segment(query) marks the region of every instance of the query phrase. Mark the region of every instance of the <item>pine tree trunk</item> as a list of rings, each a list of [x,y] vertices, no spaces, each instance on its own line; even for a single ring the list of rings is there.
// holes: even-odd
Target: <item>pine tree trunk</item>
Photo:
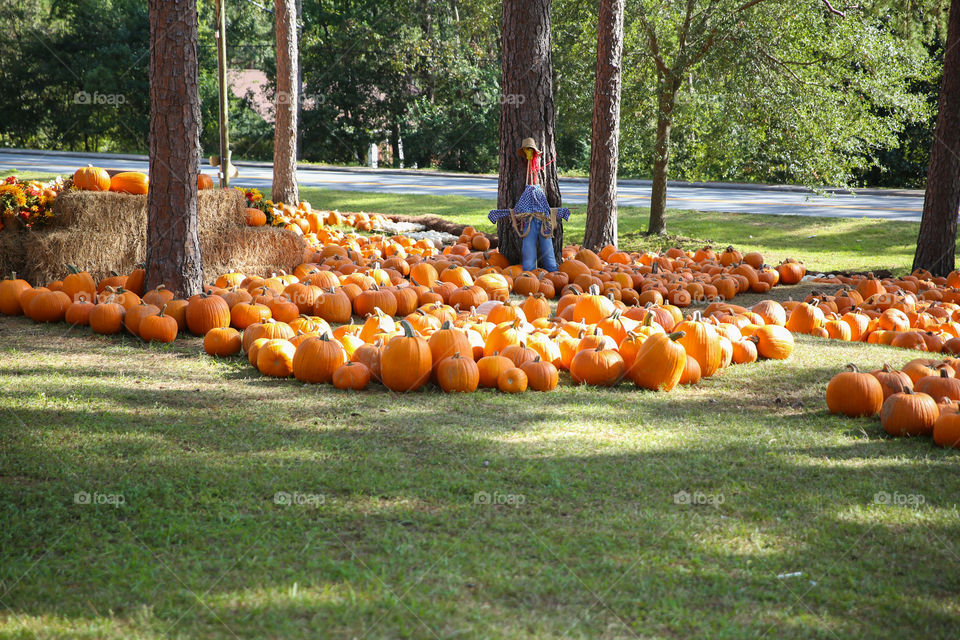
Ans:
[[[295,0],[276,0],[275,5],[276,53],[276,111],[272,191],[271,200],[296,206],[299,200],[296,172],[297,142],[297,106],[299,99],[299,89],[297,85],[298,53]]]
[[[960,204],[960,45],[960,0],[953,0],[950,11],[942,81],[940,91],[937,121],[930,158],[923,211],[913,269],[928,269],[934,276],[945,276],[954,269],[958,211]]]
[[[551,0],[504,0],[502,4],[502,94],[499,130],[500,151],[499,162],[498,208],[512,208],[525,188],[527,161],[516,153],[523,139],[529,137],[534,139],[542,153],[544,163],[555,159],[555,110],[553,98],[553,86],[551,14]],[[520,262],[520,240],[507,219],[498,224],[499,249],[513,265]],[[555,161],[540,172],[540,181],[551,207],[559,207],[561,203],[556,166]],[[553,246],[562,248],[562,224],[555,233]],[[560,253],[556,250],[558,262]]]
[[[197,203],[197,179],[199,159],[197,145],[200,117],[198,85],[198,41],[196,0],[150,0],[148,7],[151,40],[149,66],[150,100],[149,178],[147,236],[147,288],[153,288],[162,283],[179,297],[184,298],[200,292],[203,284],[202,262],[198,232]]]
[[[662,234],[666,232],[665,219],[666,200],[670,145],[670,138],[672,126],[672,116],[675,104],[675,94],[678,86],[674,81],[662,80],[658,87],[658,102],[657,135],[655,144],[653,173],[648,234]]]
[[[618,237],[617,202],[617,178],[621,85],[621,67],[623,48],[623,29],[625,0],[600,0],[598,16],[598,37],[590,168],[587,213],[583,246],[596,251],[606,245],[616,245]]]

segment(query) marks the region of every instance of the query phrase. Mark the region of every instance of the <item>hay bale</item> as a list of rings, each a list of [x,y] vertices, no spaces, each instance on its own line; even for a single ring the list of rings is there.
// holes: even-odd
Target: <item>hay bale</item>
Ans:
[[[7,220],[4,229],[0,230],[0,277],[5,278],[9,277],[12,272],[23,273],[25,264],[25,253],[22,241],[22,226],[17,222]]]
[[[91,232],[115,232],[122,229],[145,234],[147,218],[147,196],[108,192],[76,191],[64,192],[54,201],[53,210],[56,215],[49,228],[78,228]],[[198,223],[200,234],[218,234],[230,229],[245,226],[245,199],[237,189],[224,190],[201,190],[198,194]]]
[[[94,278],[98,280],[108,276],[111,270],[121,273],[129,273],[142,258],[144,247],[143,236],[130,233],[110,233],[84,234],[74,230],[52,230],[48,231],[28,231],[23,236],[23,244],[26,255],[24,277],[34,285],[43,284],[63,278],[67,273],[66,264],[73,264],[89,271]]]
[[[127,274],[146,259],[146,231],[147,213],[146,196],[106,192],[70,191],[60,195],[53,206],[57,215],[50,227],[39,230],[0,231],[0,269],[7,271],[16,270],[32,283],[43,284],[66,276],[66,264],[73,264],[88,270],[96,280],[108,276],[110,271]],[[198,193],[198,225],[205,274],[214,274],[216,270],[229,266],[269,273],[291,269],[302,261],[305,243],[291,232],[278,229],[253,229],[247,226],[244,217],[245,199],[237,189],[224,190],[204,190]]]
[[[268,276],[279,271],[292,272],[293,268],[302,262],[307,245],[303,238],[287,230],[271,227],[246,227],[232,230],[212,242],[200,241],[203,256],[204,280],[209,281],[224,273],[236,271],[249,275]]]

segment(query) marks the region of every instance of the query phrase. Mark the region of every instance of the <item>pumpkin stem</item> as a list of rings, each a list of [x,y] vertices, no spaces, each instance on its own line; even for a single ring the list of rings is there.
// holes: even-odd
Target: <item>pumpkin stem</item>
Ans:
[[[671,333],[667,336],[671,341],[676,341],[682,338],[686,335],[686,331],[679,331]],[[752,336],[755,338],[757,336]]]
[[[401,326],[403,329],[405,337],[412,338],[416,337],[412,325],[405,319],[400,321]]]
[[[847,369],[852,372],[857,373],[861,372],[860,371],[856,364],[851,363],[847,363],[844,368]]]

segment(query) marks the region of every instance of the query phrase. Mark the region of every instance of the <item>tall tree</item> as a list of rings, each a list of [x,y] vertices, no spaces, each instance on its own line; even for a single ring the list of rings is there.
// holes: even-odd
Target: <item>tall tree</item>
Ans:
[[[616,245],[618,233],[617,214],[617,175],[619,151],[620,109],[622,83],[621,68],[623,49],[623,33],[625,0],[600,0],[598,15],[597,59],[596,66],[587,213],[583,246],[592,249],[598,249],[606,245]]]
[[[925,269],[937,276],[945,276],[954,269],[955,261],[958,208],[960,204],[960,45],[960,0],[953,0],[950,10],[947,39],[944,52],[943,73],[939,97],[937,122],[930,156],[923,211],[915,256],[913,264],[913,269]]]
[[[296,206],[299,200],[298,186],[296,175],[297,141],[297,107],[299,99],[298,72],[297,12],[294,0],[275,0],[276,40],[276,66],[275,129],[273,169],[272,200]]]
[[[712,163],[726,152],[726,163],[736,168],[744,156],[752,156],[753,168],[762,165],[769,180],[799,179],[814,184],[846,180],[855,167],[869,164],[870,151],[881,143],[896,144],[897,127],[921,110],[922,101],[905,96],[911,81],[921,71],[911,58],[916,51],[901,49],[879,19],[857,6],[836,7],[828,0],[631,0],[636,6],[637,42],[655,70],[654,103],[656,127],[652,156],[653,180],[648,233],[664,233],[667,185],[677,113],[684,107],[682,96],[691,103],[688,134],[695,136],[693,151]],[[723,139],[714,133],[725,126]]]
[[[149,78],[150,82],[150,103],[149,176],[147,236],[147,286],[152,289],[161,283],[182,298],[201,291],[203,279],[197,215],[197,178],[199,158],[198,138],[200,123],[200,110],[198,88],[198,44],[196,0],[149,0],[150,44]]]
[[[561,203],[555,157],[555,109],[553,95],[551,0],[504,0],[502,6],[501,108],[499,130],[499,163],[498,208],[513,208],[525,188],[527,161],[516,153],[523,139],[532,137],[543,154],[545,167],[540,171],[539,180],[551,207],[559,207]],[[502,218],[498,223],[498,235],[501,241],[500,250],[513,263],[520,263],[520,239],[513,230],[510,218]],[[555,251],[559,257],[562,228],[554,236]]]

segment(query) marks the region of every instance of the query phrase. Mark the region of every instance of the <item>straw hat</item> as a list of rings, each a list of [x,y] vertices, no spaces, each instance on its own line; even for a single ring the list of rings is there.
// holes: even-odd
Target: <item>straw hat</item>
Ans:
[[[529,137],[522,140],[521,147],[517,151],[518,155],[524,156],[524,149],[531,148],[534,152],[538,154],[542,153],[537,146],[536,142],[533,138]]]

